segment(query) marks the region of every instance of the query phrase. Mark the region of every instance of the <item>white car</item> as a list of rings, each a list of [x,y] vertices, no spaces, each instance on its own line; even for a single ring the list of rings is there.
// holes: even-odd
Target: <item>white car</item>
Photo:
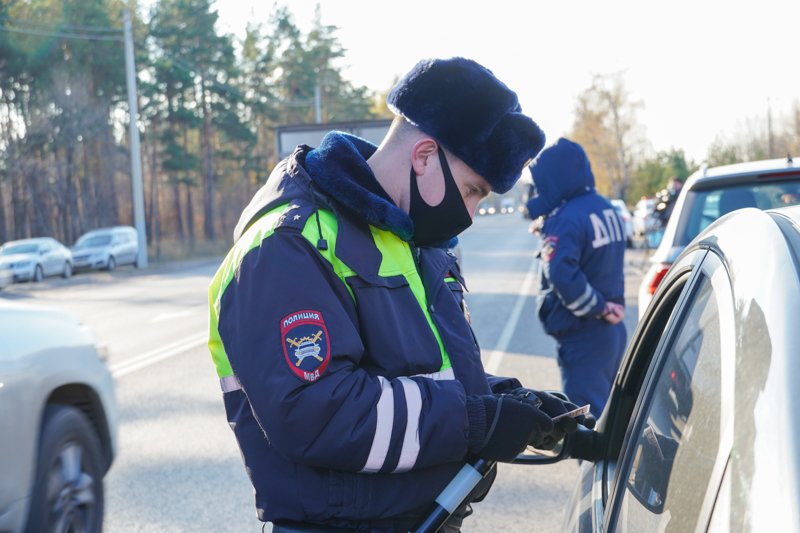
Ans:
[[[88,329],[71,316],[63,312],[26,306],[0,300],[0,439],[0,531],[10,533],[55,531],[64,532],[101,532],[104,503],[103,479],[115,456],[117,433],[117,414],[112,377]]]
[[[659,246],[650,259],[651,267],[644,277],[639,289],[638,302],[639,318],[643,316],[658,286],[677,257],[690,241],[718,218],[732,211],[749,207],[768,209],[800,204],[800,162],[795,162],[790,158],[767,160],[700,169],[687,179],[676,201]],[[758,235],[742,235],[742,239],[757,239]]]
[[[116,226],[89,231],[80,237],[72,248],[75,269],[103,269],[111,271],[115,270],[117,266],[128,264],[138,266],[138,237],[135,228],[128,226]]]
[[[634,208],[632,222],[634,235],[641,238],[656,230],[658,226],[658,221],[654,215],[656,203],[655,198],[641,198],[636,204]]]
[[[73,260],[71,252],[63,245],[53,238],[41,237],[6,242],[0,249],[0,269],[11,269],[14,281],[29,281],[40,282],[47,276],[59,275],[68,279],[73,273]]]

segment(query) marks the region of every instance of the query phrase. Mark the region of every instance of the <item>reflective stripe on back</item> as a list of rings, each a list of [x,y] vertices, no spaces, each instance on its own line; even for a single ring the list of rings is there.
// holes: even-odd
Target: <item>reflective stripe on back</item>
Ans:
[[[241,384],[238,379],[235,375],[228,375],[220,379],[220,385],[223,393],[232,392],[237,390],[241,390]]]

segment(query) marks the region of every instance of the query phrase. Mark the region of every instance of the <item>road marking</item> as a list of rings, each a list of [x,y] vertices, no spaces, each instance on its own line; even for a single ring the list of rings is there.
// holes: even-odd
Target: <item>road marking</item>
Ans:
[[[156,316],[149,321],[149,323],[155,323],[174,319],[190,315],[196,313],[197,311],[207,309],[207,306],[196,306],[195,307],[179,311],[170,312],[162,313]]]
[[[142,354],[110,366],[110,370],[113,377],[119,378],[185,352],[191,349],[202,345],[206,343],[208,338],[206,333],[199,333],[171,343],[157,349]]]
[[[491,374],[495,374],[498,370],[519,321],[525,302],[529,295],[532,286],[537,276],[538,259],[534,258],[523,282],[522,287],[505,327],[502,332],[496,344],[496,349],[492,351],[484,368],[487,373]]]

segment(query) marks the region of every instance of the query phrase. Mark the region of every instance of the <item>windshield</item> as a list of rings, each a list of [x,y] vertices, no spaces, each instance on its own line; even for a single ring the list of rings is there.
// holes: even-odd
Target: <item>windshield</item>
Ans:
[[[16,245],[10,245],[3,247],[0,251],[0,255],[27,254],[33,253],[37,253],[38,249],[37,244],[20,244]]]
[[[75,246],[77,248],[85,248],[106,246],[111,243],[111,235],[96,235],[94,236],[87,236],[80,238],[77,242]]]
[[[778,182],[749,184],[713,190],[692,191],[688,192],[685,205],[682,211],[677,231],[676,245],[685,246],[695,237],[718,218],[732,211],[748,207],[755,207],[762,210],[800,204],[800,181],[784,181]]]

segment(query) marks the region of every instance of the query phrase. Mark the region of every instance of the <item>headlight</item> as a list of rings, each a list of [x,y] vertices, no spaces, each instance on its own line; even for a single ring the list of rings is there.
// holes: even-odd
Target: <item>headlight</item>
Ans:
[[[26,261],[22,262],[12,263],[10,266],[15,269],[20,269],[28,267],[31,265],[31,261]]]

